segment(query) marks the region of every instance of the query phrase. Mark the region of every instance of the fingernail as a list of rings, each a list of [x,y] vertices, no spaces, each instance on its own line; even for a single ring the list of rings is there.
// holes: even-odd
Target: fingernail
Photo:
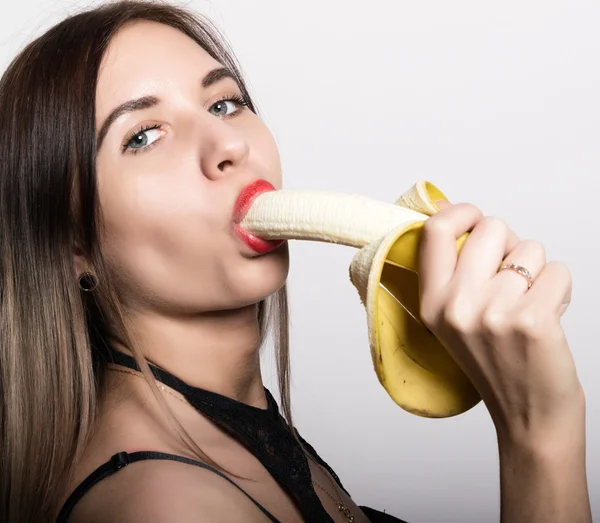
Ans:
[[[439,210],[443,209],[453,204],[446,200],[439,200],[435,202],[435,204]]]

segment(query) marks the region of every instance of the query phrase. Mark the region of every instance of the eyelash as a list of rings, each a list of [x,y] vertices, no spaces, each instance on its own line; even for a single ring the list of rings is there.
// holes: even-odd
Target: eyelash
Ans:
[[[229,101],[234,102],[241,107],[237,110],[229,115],[223,116],[222,118],[228,119],[235,116],[245,108],[248,107],[248,100],[241,95],[234,94],[236,95],[226,95],[221,97],[221,98],[214,101],[211,106],[212,107],[220,102]]]
[[[129,154],[137,154],[142,151],[146,151],[152,148],[156,144],[161,140],[157,138],[157,140],[151,144],[141,149],[129,149],[130,144],[135,137],[143,133],[148,131],[162,128],[162,124],[153,124],[151,125],[144,125],[138,129],[134,132],[130,134],[122,146],[122,152]]]
[[[159,138],[149,145],[143,148],[137,149],[128,149],[133,139],[140,134],[151,130],[162,129],[162,124],[153,124],[151,125],[144,125],[129,135],[122,146],[122,152],[126,154],[137,154],[141,152],[145,152],[153,148],[162,138]],[[234,102],[241,107],[231,114],[220,117],[223,119],[228,119],[236,116],[248,106],[248,100],[241,95],[226,95],[216,100],[211,104],[211,108],[220,102],[229,101]]]

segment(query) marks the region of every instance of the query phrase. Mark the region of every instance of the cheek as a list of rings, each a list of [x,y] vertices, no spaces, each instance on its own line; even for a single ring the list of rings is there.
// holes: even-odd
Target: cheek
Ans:
[[[219,301],[220,297],[227,294],[228,284],[227,259],[236,255],[226,234],[214,234],[223,228],[215,218],[219,213],[211,211],[215,204],[207,199],[192,202],[188,196],[188,202],[180,202],[180,207],[167,209],[168,204],[157,201],[139,200],[135,206],[122,207],[106,221],[106,241],[102,247],[116,284],[121,288],[123,300],[131,305],[142,300],[143,304],[188,309],[212,309]],[[197,209],[204,204],[203,211]]]
[[[134,238],[141,233],[154,234],[163,230],[177,231],[171,227],[180,222],[185,223],[202,213],[202,221],[212,221],[221,199],[198,172],[197,165],[190,161],[189,155],[165,153],[155,150],[116,160],[108,158],[98,162],[98,190],[107,228],[117,234],[126,231],[131,232]]]
[[[223,236],[214,233],[223,229],[222,195],[210,189],[198,174],[179,169],[173,165],[164,165],[158,158],[151,170],[135,173],[130,171],[119,177],[113,176],[100,186],[100,198],[105,226],[104,249],[107,257],[131,278],[163,278],[169,267],[184,270],[198,263],[206,262],[210,254],[224,247],[214,244]],[[146,164],[145,160],[140,160],[139,165]],[[174,169],[178,175],[172,175]]]

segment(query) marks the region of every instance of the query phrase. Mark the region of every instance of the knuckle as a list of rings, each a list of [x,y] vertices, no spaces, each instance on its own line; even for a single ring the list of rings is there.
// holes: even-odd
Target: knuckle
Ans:
[[[474,321],[473,306],[470,299],[455,297],[448,302],[442,313],[443,319],[445,323],[454,330],[465,334],[471,332],[474,326]]]
[[[533,339],[537,339],[541,338],[546,330],[547,324],[545,320],[541,315],[530,308],[518,312],[514,314],[512,321],[512,329],[514,333],[522,337]]]
[[[546,265],[546,270],[552,270],[556,274],[555,278],[560,278],[568,283],[572,283],[572,274],[570,268],[565,264],[561,262],[555,261],[549,261]]]
[[[495,216],[486,216],[482,219],[482,223],[484,223],[486,228],[489,228],[493,230],[503,231],[508,229],[507,224],[501,219]]]
[[[496,307],[489,307],[482,312],[481,321],[482,328],[486,333],[496,337],[503,335],[510,331],[511,329],[507,312]]]
[[[535,240],[529,239],[525,239],[520,241],[520,246],[523,250],[529,252],[527,253],[535,254],[537,258],[545,260],[546,258],[546,250],[544,245],[540,242]]]
[[[437,215],[437,214],[432,216],[426,220],[423,226],[423,233],[427,235],[449,234],[453,232],[451,223],[441,215]]]
[[[475,205],[471,203],[466,202],[464,203],[455,204],[455,207],[458,206],[462,208],[466,211],[473,213],[475,215],[479,216],[480,218],[483,217],[483,213],[480,208]]]
[[[507,223],[507,222],[495,216],[486,216],[485,219],[485,225],[484,225],[486,232],[505,242],[509,240],[512,242],[513,238],[516,238],[516,234],[512,230]]]
[[[423,228],[424,235],[435,235],[454,234],[454,219],[450,217],[445,212],[439,212],[429,217],[425,222]],[[448,208],[459,212],[462,214],[467,213],[474,216],[477,221],[481,219],[483,215],[482,211],[474,205],[469,203],[457,203]]]

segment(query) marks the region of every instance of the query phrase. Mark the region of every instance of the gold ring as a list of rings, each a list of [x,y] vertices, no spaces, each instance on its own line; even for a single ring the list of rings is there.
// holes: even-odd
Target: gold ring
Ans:
[[[528,283],[528,290],[533,284],[533,279],[528,269],[522,266],[513,263],[504,265],[500,268],[498,272],[505,270],[511,270],[519,274],[527,279]]]

